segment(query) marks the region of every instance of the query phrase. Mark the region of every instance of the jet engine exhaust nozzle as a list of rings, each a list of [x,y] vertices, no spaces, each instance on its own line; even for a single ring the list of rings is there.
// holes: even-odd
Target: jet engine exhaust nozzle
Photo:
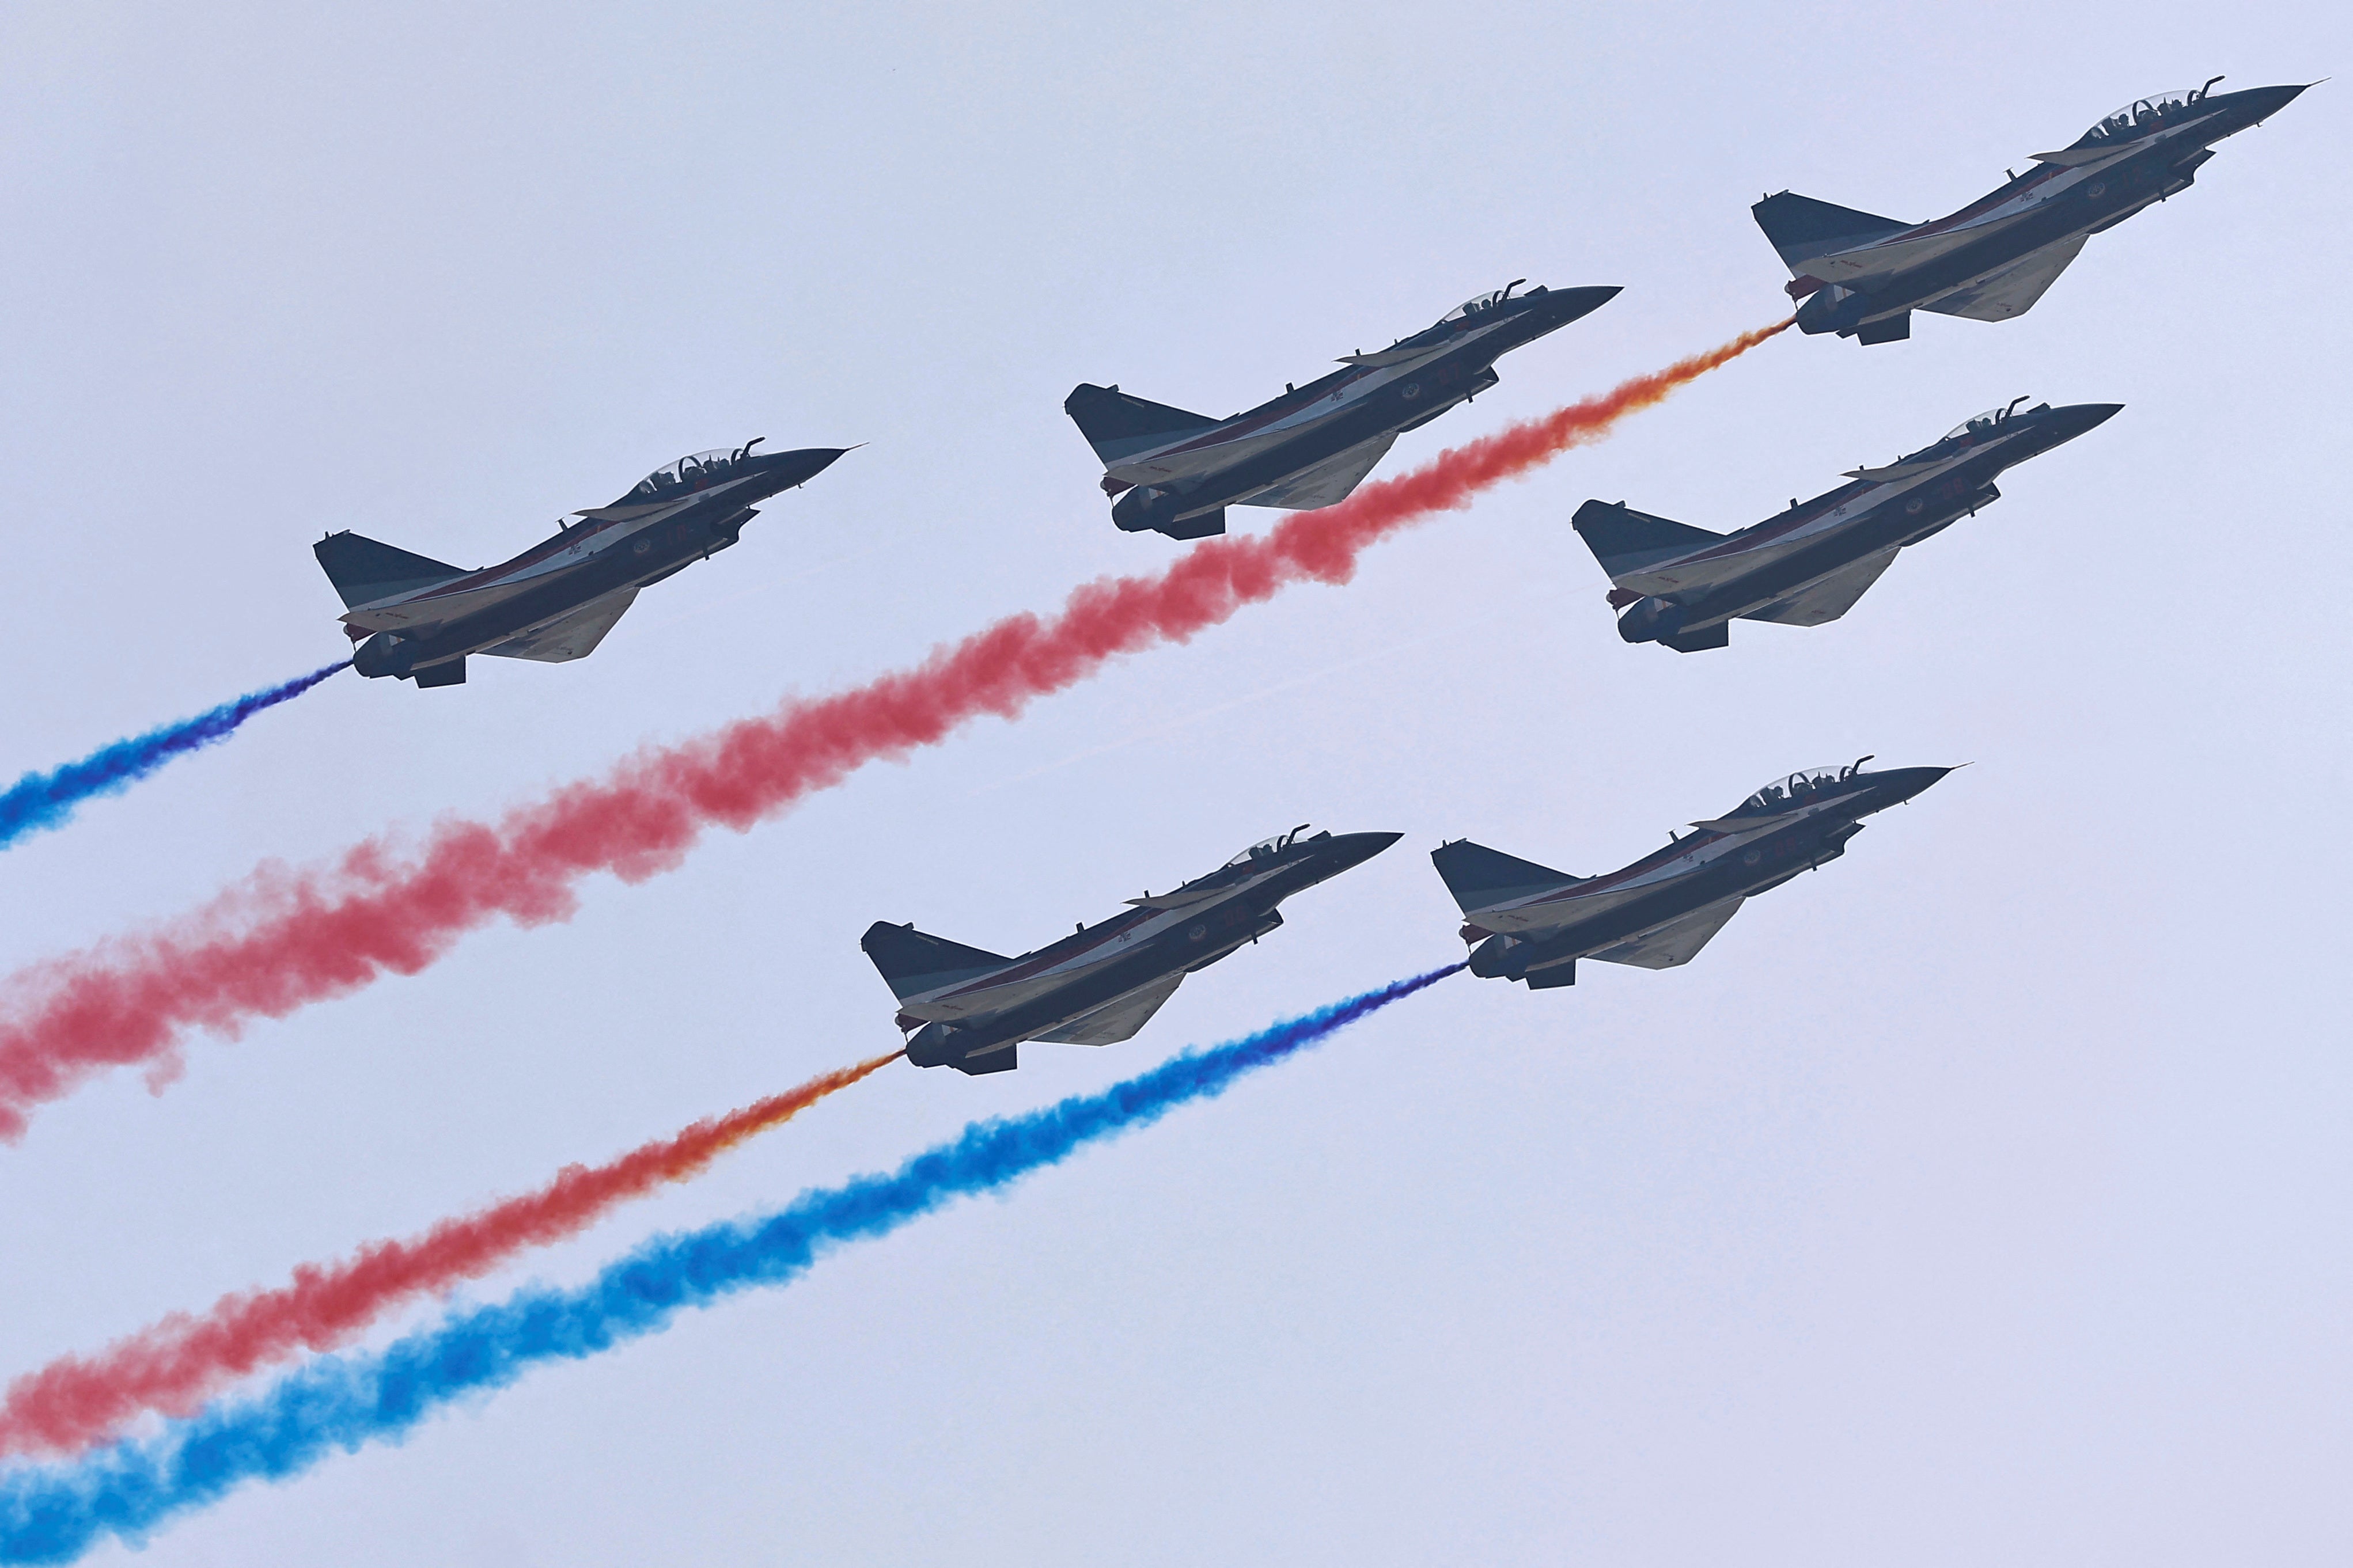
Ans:
[[[379,632],[368,637],[354,648],[352,659],[353,668],[363,677],[375,678],[407,674],[408,664],[401,650],[402,639],[390,633]]]
[[[1645,596],[1635,601],[1619,619],[1618,627],[1622,639],[1631,644],[1660,640],[1673,637],[1681,630],[1684,616],[1684,607],[1656,596]]]

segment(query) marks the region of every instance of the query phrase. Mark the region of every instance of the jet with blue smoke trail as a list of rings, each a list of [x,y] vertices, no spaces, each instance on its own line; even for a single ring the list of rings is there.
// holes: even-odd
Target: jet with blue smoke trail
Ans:
[[[144,1441],[127,1440],[77,1463],[0,1473],[0,1563],[69,1563],[109,1534],[135,1544],[176,1516],[214,1502],[249,1479],[289,1479],[336,1450],[400,1440],[428,1416],[466,1396],[508,1384],[542,1362],[584,1358],[663,1329],[681,1308],[706,1306],[745,1288],[787,1284],[835,1247],[881,1237],[961,1197],[1002,1190],[1090,1145],[1148,1125],[1181,1105],[1219,1095],[1242,1077],[1291,1058],[1358,1020],[1461,970],[1461,963],[1387,984],[1208,1050],[1192,1051],[1099,1093],[1072,1097],[1026,1115],[973,1122],[956,1138],[908,1159],[897,1170],[807,1193],[778,1213],[654,1239],[575,1289],[530,1288],[501,1304],[465,1310],[370,1355],[323,1358],[250,1398],[221,1402]]]
[[[1398,833],[1314,834],[1302,826],[1249,847],[1214,871],[1166,893],[1130,899],[1128,910],[1014,959],[879,921],[864,933],[860,944],[898,999],[897,1024],[907,1032],[907,1059],[919,1067],[950,1066],[970,1076],[1014,1070],[1022,1040],[1100,1047],[1133,1038],[1189,973],[1208,967],[1283,924],[1278,906],[1289,897],[1364,862],[1398,841]]]
[[[1695,830],[1614,872],[1588,879],[1573,876],[1461,839],[1441,845],[1430,858],[1466,918],[1460,935],[1474,947],[1468,964],[1475,975],[1522,981],[1532,990],[1574,985],[1579,958],[1660,970],[1688,963],[1737,911],[1744,900],[1839,857],[1862,827],[1860,818],[1909,800],[1953,770],[1936,766],[1866,772],[1868,756],[1847,767],[1806,769],[1762,787],[1725,816],[1694,823]]]
[[[581,521],[558,521],[558,533],[500,565],[470,572],[346,531],[328,534],[312,548],[346,606],[344,631],[358,646],[352,662],[362,676],[413,679],[419,689],[464,683],[470,654],[562,663],[588,656],[630,605],[638,591],[736,543],[757,502],[806,482],[837,460],[844,449],[815,448],[757,455],[757,438],[741,447],[692,454],[654,471],[611,505],[573,513]]]
[[[346,666],[341,660],[289,681],[249,693],[195,716],[108,745],[84,758],[47,772],[27,773],[0,795],[0,850],[34,833],[61,826],[85,800],[125,791],[176,757],[226,739],[255,714],[301,695]]]

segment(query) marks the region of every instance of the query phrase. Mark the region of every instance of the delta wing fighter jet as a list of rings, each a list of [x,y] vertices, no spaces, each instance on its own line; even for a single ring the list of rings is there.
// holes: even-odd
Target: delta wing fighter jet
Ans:
[[[1497,384],[1494,360],[1594,310],[1620,291],[1613,286],[1514,293],[1523,279],[1459,306],[1432,326],[1376,353],[1344,355],[1340,370],[1223,421],[1144,400],[1113,386],[1078,385],[1063,405],[1106,468],[1102,489],[1115,498],[1113,521],[1124,531],[1155,531],[1181,541],[1226,532],[1225,508],[1238,505],[1314,510],[1345,500],[1386,454],[1397,437]]]
[[[921,1067],[947,1065],[971,1076],[1016,1069],[1018,1041],[1101,1046],[1132,1038],[1185,979],[1282,924],[1277,906],[1290,896],[1360,864],[1398,841],[1394,833],[1308,834],[1303,826],[1251,846],[1217,870],[1166,893],[1130,899],[1128,910],[1019,957],[1008,957],[922,933],[912,926],[876,922],[860,943],[899,1000],[898,1025],[908,1032],[907,1059]]]
[[[1661,970],[1688,963],[1748,899],[1840,856],[1862,827],[1861,817],[1911,799],[1953,770],[1935,766],[1865,773],[1865,758],[1849,767],[1804,770],[1762,788],[1725,817],[1695,823],[1695,829],[1619,871],[1580,879],[1461,839],[1440,847],[1431,859],[1466,917],[1461,934],[1472,947],[1469,967],[1478,976],[1524,981],[1532,990],[1572,985],[1580,958]]]
[[[756,439],[742,447],[695,453],[653,472],[613,504],[572,514],[580,522],[559,521],[557,534],[500,565],[470,572],[346,531],[328,534],[313,547],[318,560],[348,607],[342,620],[356,647],[353,663],[362,676],[412,679],[419,688],[463,684],[471,653],[555,663],[584,658],[594,650],[643,588],[735,543],[758,502],[813,478],[842,455],[842,449],[817,448],[755,454]]]
[[[1721,534],[1591,499],[1574,514],[1573,524],[1615,584],[1607,602],[1623,611],[1618,629],[1627,642],[1655,641],[1682,653],[1725,647],[1733,617],[1813,627],[1841,617],[1905,548],[2000,498],[1992,481],[2002,470],[2072,439],[2111,417],[2122,405],[2095,404],[2017,410],[2023,398],[1966,421],[1934,444],[1883,467],[1848,470],[1850,482],[1735,533]]]
[[[1753,216],[1795,276],[1786,290],[1803,302],[1796,320],[1805,333],[1832,332],[1867,345],[1908,338],[1913,310],[1990,321],[2006,321],[2027,311],[2081,251],[2087,238],[2189,187],[2217,141],[2266,120],[2306,89],[2284,85],[2216,95],[2217,76],[2197,90],[2153,94],[2106,116],[2067,148],[2033,154],[2035,167],[1947,217],[1915,225],[1783,192],[1754,205]]]

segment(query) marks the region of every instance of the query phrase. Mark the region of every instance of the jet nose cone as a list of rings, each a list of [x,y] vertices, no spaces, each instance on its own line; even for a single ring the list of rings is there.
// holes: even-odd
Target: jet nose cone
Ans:
[[[802,460],[807,475],[812,477],[823,471],[852,448],[808,448],[800,450],[791,455]]]
[[[1548,304],[1547,315],[1557,324],[1565,324],[1581,318],[1605,304],[1622,291],[1622,286],[1590,286],[1551,290],[1546,297]]]
[[[2055,408],[2046,416],[2052,433],[2053,444],[2071,440],[2101,425],[2122,410],[2125,405],[2111,404],[2084,404]]]
[[[2246,104],[2248,119],[2259,122],[2290,103],[2312,84],[2275,86],[2244,90],[2234,95]]]
[[[770,476],[786,488],[803,483],[822,472],[853,447],[849,448],[805,448],[769,454],[763,464]]]
[[[1401,839],[1403,834],[1391,832],[1368,832],[1335,835],[1324,847],[1334,865],[1335,873],[1356,866],[1390,847]]]
[[[1880,798],[1878,809],[1905,802],[1924,792],[1955,770],[1951,767],[1930,766],[1891,770],[1873,775]]]

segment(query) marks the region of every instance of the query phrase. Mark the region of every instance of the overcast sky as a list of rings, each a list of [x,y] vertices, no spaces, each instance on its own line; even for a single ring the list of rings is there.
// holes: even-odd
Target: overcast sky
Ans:
[[[155,1539],[144,1564],[1132,1563],[2342,1563],[2353,1552],[2347,937],[2347,86],[2334,82],[2221,148],[2190,192],[2097,239],[2029,317],[1999,326],[1924,316],[1902,345],[1783,337],[1549,469],[1375,550],[1349,588],[1310,587],[827,795],[639,888],[597,879],[569,924],[476,934],[430,971],[191,1050],[161,1095],[126,1071],[47,1110],[0,1159],[0,1376],[458,1211],[895,1043],[890,995],[855,943],[878,917],[1017,952],[1296,823],[1405,834],[1395,850],[1289,905],[1282,932],[1193,981],[1128,1045],[1026,1048],[1018,1074],[892,1069],[678,1188],[470,1290],[580,1278],[649,1233],[751,1211],[906,1154],[978,1115],[1038,1105],[1461,952],[1429,849],[1458,836],[1583,874],[1611,868],[1801,765],[1975,763],[1736,918],[1687,969],[1587,966],[1570,992],[1456,978],[1214,1103],[612,1354],[555,1369],[283,1486],[249,1488]],[[47,764],[340,656],[339,604],[307,547],[339,528],[470,566],[503,559],[684,451],[869,444],[761,514],[737,550],[650,590],[591,660],[559,667],[480,659],[457,689],[343,677],[0,861],[0,969],[168,918],[269,858],[306,865],[371,832],[500,809],[659,741],[856,680],[1100,574],[1165,563],[1178,547],[1116,531],[1060,398],[1081,379],[1222,415],[1510,280],[1627,286],[1599,313],[1504,361],[1496,392],[1400,441],[1383,471],[1781,316],[1785,274],[1746,208],[1780,188],[1911,220],[1951,211],[2130,98],[2229,72],[2224,90],[2341,73],[2352,31],[2339,5],[602,6],[18,4],[0,11],[0,446],[8,466],[0,774]],[[2003,501],[1904,556],[1846,620],[1814,631],[1743,623],[1721,653],[1622,645],[1568,516],[1588,496],[1730,530],[2019,395],[2127,405],[2103,428],[2003,478]]]

